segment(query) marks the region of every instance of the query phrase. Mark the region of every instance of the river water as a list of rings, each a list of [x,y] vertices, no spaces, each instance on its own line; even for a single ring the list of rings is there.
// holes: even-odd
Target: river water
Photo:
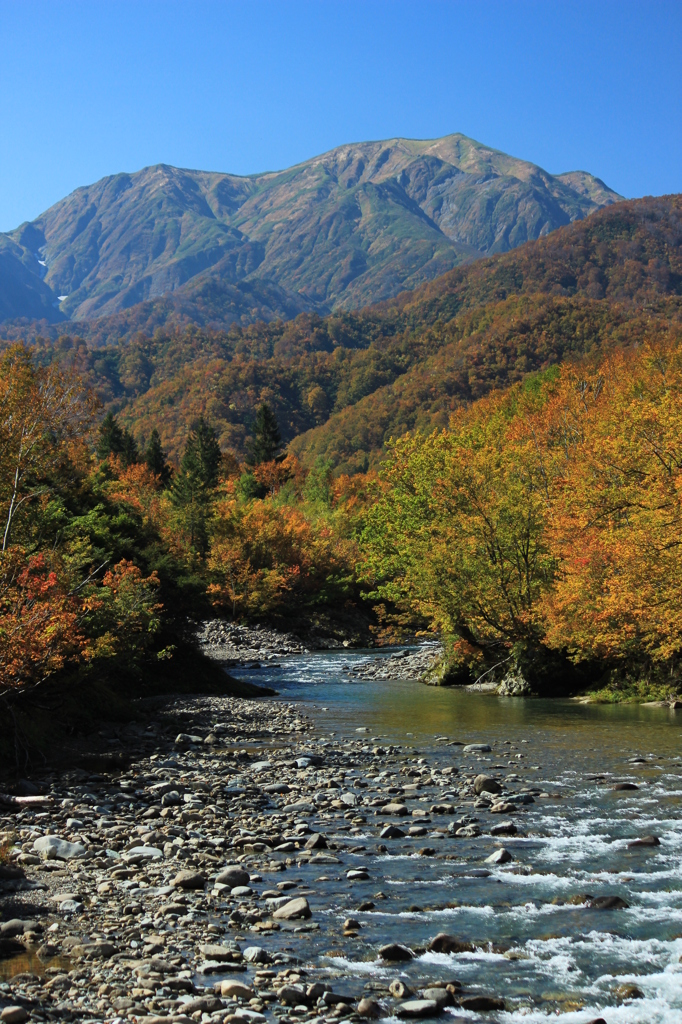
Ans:
[[[350,866],[367,866],[371,878],[354,884],[351,893],[332,879],[311,881],[323,914],[357,917],[363,927],[356,938],[342,939],[337,950],[311,932],[303,955],[356,980],[359,992],[372,979],[379,983],[400,974],[417,987],[432,979],[455,979],[506,999],[507,1011],[481,1015],[452,1009],[453,1014],[477,1020],[541,1022],[557,1015],[568,1024],[598,1018],[630,1024],[682,1021],[682,712],[635,706],[606,706],[472,694],[405,681],[354,681],[343,670],[371,656],[355,652],[301,655],[270,666],[235,673],[248,680],[273,685],[285,699],[299,701],[321,737],[358,739],[358,730],[368,729],[368,743],[394,744],[431,767],[458,767],[451,795],[437,794],[455,803],[455,816],[477,816],[483,835],[465,840],[438,833],[390,845],[389,854],[377,854],[378,832],[387,820],[367,816],[367,823],[346,831],[363,850],[344,858]],[[494,868],[483,861],[497,846],[488,831],[496,819],[456,795],[462,775],[489,772],[518,792],[533,790],[536,800],[512,817],[523,834],[501,840],[515,860]],[[376,946],[392,940],[423,948],[441,930],[483,948],[455,956],[425,952],[409,964],[383,968],[376,961]],[[630,906],[612,910],[589,908],[581,896],[619,896]],[[456,857],[450,860],[416,855],[425,843]],[[660,846],[629,848],[628,842],[651,834],[660,838]],[[464,753],[461,744],[489,743],[491,752]],[[620,986],[636,985],[642,995],[630,999]],[[632,782],[637,790],[614,791],[614,784]],[[373,910],[357,912],[361,901],[375,901]],[[433,815],[431,828],[448,823]],[[389,898],[375,899],[379,889]]]

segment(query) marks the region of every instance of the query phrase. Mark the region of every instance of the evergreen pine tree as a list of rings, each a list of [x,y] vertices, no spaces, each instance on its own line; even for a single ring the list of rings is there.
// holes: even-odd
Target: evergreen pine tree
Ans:
[[[201,478],[205,487],[211,489],[216,487],[222,455],[214,429],[201,417],[196,424],[188,442],[188,446],[193,436],[201,474]]]
[[[188,437],[179,469],[174,478],[172,489],[172,500],[175,506],[182,510],[186,529],[189,533],[190,547],[203,556],[208,550],[208,537],[207,522],[213,491],[218,481],[219,466],[222,456],[215,432],[201,417]]]
[[[129,431],[126,428],[123,433],[121,458],[124,465],[126,467],[139,462],[139,454],[137,442]]]
[[[249,462],[255,465],[275,459],[281,447],[281,437],[275,415],[266,403],[262,403],[257,411],[252,438]]]
[[[125,468],[139,461],[139,455],[137,443],[128,429],[122,430],[113,414],[109,411],[100,425],[96,451],[99,459],[104,460],[110,455],[117,455]]]
[[[165,453],[161,445],[160,435],[155,427],[150,436],[145,452],[145,461],[147,466],[151,473],[158,477],[165,488],[169,485],[171,478],[171,469],[166,460]]]
[[[100,425],[96,449],[97,455],[100,460],[105,460],[110,454],[119,455],[123,454],[124,442],[124,435],[116,419],[113,414],[109,411]]]

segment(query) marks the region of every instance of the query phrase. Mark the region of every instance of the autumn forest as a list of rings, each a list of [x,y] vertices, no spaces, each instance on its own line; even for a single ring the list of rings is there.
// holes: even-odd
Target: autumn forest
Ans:
[[[0,356],[0,673],[5,691],[36,687],[49,678],[84,679],[96,673],[144,681],[192,655],[197,624],[210,617],[269,623],[310,635],[345,636],[361,647],[432,634],[442,637],[446,654],[433,681],[448,684],[505,678],[512,692],[559,696],[589,691],[606,701],[664,697],[681,689],[682,619],[677,582],[682,568],[682,198],[674,196],[615,204],[517,249],[455,269],[415,290],[361,310],[214,328],[179,323],[121,338],[7,331]]]

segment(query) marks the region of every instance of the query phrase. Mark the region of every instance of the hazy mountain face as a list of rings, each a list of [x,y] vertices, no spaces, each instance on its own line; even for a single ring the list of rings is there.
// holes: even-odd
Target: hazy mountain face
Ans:
[[[585,171],[553,176],[536,166],[483,146],[459,134],[432,141],[393,140],[344,146],[285,171],[247,177],[183,170],[160,164],[133,174],[118,174],[77,190],[33,221],[0,238],[0,318],[90,319],[119,312],[144,301],[174,293],[179,308],[198,293],[222,295],[215,314],[218,320],[272,318],[273,310],[348,309],[388,298],[480,256],[506,251],[622,198]],[[278,302],[253,300],[257,283],[277,288]],[[225,313],[225,288],[229,288],[229,310]]]

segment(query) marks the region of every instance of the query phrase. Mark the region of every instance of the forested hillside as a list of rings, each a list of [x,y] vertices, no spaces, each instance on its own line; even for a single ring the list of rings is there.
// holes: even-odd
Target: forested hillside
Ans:
[[[360,471],[378,460],[385,440],[418,426],[426,429],[445,424],[452,409],[521,378],[527,373],[607,345],[629,345],[648,337],[665,338],[679,332],[682,292],[682,198],[674,196],[620,203],[513,251],[461,268],[390,303],[322,317],[314,313],[222,331],[193,326],[136,337],[127,344],[93,348],[73,337],[35,342],[39,360],[73,363],[106,405],[143,441],[155,425],[170,456],[178,458],[189,426],[201,414],[215,426],[222,447],[242,458],[257,406],[264,400],[274,409],[284,440],[306,465],[322,456],[344,471]]]
[[[106,318],[92,329],[81,328],[89,340],[104,339],[108,344],[139,329],[177,326],[190,321],[222,328],[312,310],[350,309],[385,298],[432,279],[460,263],[507,250],[552,231],[622,198],[583,170],[557,176],[458,134],[427,141],[399,139],[342,146],[284,171],[243,177],[157,165],[132,174],[117,174],[77,190],[35,219],[0,237],[0,319],[14,319],[13,330],[24,339],[37,333],[31,318],[48,324]]]
[[[124,673],[127,678],[154,677],[160,663],[188,656],[197,620],[212,614],[351,635],[364,644],[416,629],[438,629],[448,649],[440,679],[467,683],[485,674],[514,692],[560,693],[600,686],[608,699],[677,693],[682,632],[676,583],[679,573],[682,304],[682,196],[621,203],[516,250],[461,269],[388,304],[321,317],[316,313],[221,331],[192,326],[135,338],[128,344],[91,348],[80,338],[41,339],[30,348],[6,343],[0,366],[0,612],[0,667],[6,687],[22,688],[53,674]]]
[[[408,435],[391,444],[381,471],[333,478],[329,466],[319,462],[310,470],[282,452],[276,418],[266,404],[257,409],[245,461],[221,452],[213,428],[202,418],[187,430],[178,466],[169,467],[156,428],[143,449],[110,413],[102,421],[80,377],[56,364],[37,367],[28,348],[9,347],[0,363],[0,693],[39,685],[45,678],[134,680],[143,690],[188,655],[198,621],[211,613],[245,621],[268,621],[306,632],[318,630],[367,645],[419,629],[439,631],[447,653],[437,677],[442,683],[468,683],[485,677],[512,694],[532,692],[553,696],[598,687],[603,699],[643,699],[681,693],[682,616],[680,612],[682,371],[680,337],[653,341],[643,337],[638,347],[596,353],[579,363],[563,363],[456,410],[444,430]]]

